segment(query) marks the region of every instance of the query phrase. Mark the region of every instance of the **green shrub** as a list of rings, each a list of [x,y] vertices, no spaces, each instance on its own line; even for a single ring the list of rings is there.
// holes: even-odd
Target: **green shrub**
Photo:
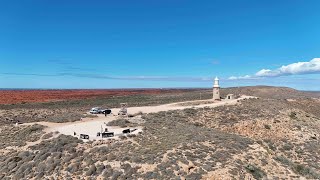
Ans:
[[[261,179],[266,176],[266,173],[256,166],[251,164],[250,164],[245,167],[248,172],[252,174],[255,179]]]
[[[297,118],[296,115],[297,115],[296,112],[292,111],[289,115],[290,118],[292,119],[296,119]]]
[[[264,125],[265,129],[271,129],[271,125],[266,124]]]
[[[290,143],[285,143],[282,148],[283,150],[288,151],[293,149],[294,147],[295,146]]]

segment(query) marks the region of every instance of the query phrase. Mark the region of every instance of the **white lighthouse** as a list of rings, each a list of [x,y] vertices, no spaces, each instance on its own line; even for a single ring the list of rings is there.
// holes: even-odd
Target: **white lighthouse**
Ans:
[[[214,80],[213,91],[213,99],[216,100],[220,100],[220,91],[219,80],[217,76]]]

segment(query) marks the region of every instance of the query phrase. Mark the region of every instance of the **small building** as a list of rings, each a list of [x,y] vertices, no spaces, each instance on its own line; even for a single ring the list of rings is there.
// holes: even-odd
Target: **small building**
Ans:
[[[235,98],[234,94],[228,94],[226,97],[227,100],[235,99]]]

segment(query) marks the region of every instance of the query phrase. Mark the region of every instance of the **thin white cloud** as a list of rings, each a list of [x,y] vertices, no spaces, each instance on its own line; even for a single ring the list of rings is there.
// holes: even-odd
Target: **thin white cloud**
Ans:
[[[246,79],[256,79],[254,77],[247,75],[243,76],[232,76],[227,79],[232,80]]]
[[[268,69],[263,69],[259,71],[254,75],[238,76],[240,77],[233,76],[229,77],[229,80],[249,79],[257,78],[270,77],[276,77],[292,75],[311,74],[313,74],[320,73],[320,58],[315,58],[310,61],[306,62],[300,62],[294,63],[287,65],[285,65],[277,69],[272,70]]]

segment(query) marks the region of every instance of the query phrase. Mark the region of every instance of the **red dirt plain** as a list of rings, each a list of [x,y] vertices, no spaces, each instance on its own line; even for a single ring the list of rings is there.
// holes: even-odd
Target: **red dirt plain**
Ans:
[[[0,90],[0,104],[14,104],[18,103],[37,102],[49,102],[54,101],[71,100],[91,98],[101,97],[120,96],[140,94],[149,94],[172,93],[176,93],[189,91],[191,90],[173,89],[138,89],[140,90],[133,89],[129,89],[123,90],[124,89],[120,90]]]

